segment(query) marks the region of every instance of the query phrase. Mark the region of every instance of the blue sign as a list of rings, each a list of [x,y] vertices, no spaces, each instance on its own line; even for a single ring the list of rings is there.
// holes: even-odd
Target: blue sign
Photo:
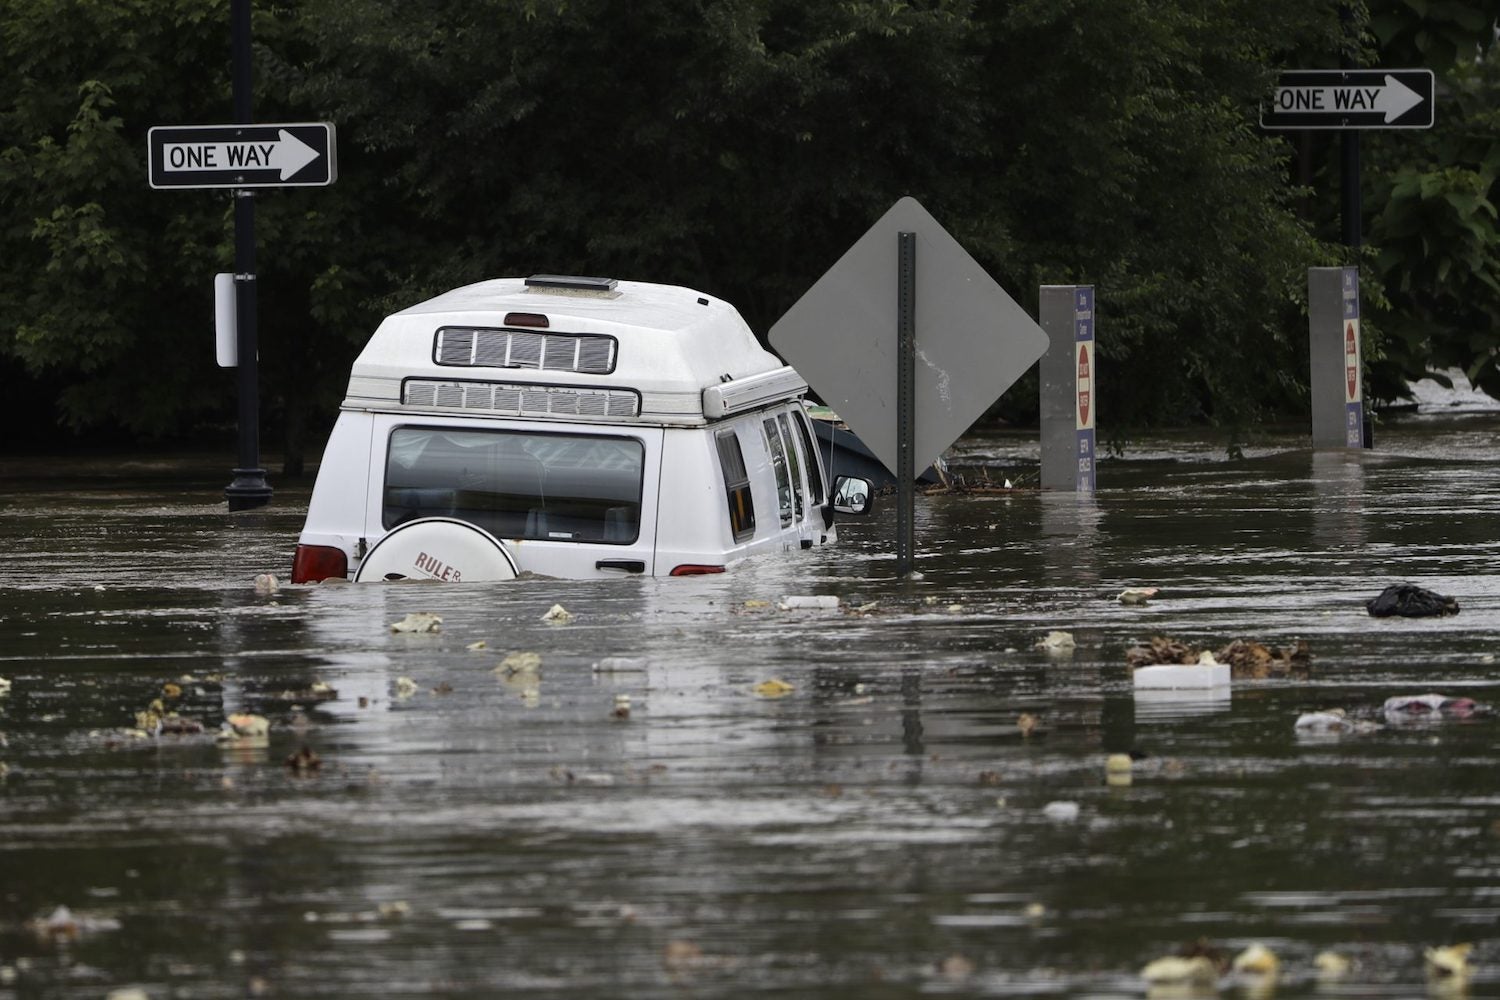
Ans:
[[[1362,370],[1359,327],[1360,321],[1358,269],[1344,268],[1342,274],[1342,311],[1344,328],[1346,409],[1345,423],[1346,445],[1351,448],[1363,448]]]
[[[1077,439],[1076,456],[1078,464],[1077,490],[1081,492],[1093,492],[1095,488],[1095,416],[1097,396],[1096,387],[1097,383],[1094,332],[1094,286],[1077,286],[1074,290],[1074,335],[1077,364],[1076,400],[1076,417]]]

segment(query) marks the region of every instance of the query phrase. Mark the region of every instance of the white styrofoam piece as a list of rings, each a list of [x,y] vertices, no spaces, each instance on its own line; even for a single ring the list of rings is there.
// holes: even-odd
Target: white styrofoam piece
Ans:
[[[1230,668],[1227,664],[1207,664],[1177,665],[1156,665],[1137,668],[1133,676],[1135,689],[1156,690],[1166,689],[1173,690],[1226,688],[1230,687]]]

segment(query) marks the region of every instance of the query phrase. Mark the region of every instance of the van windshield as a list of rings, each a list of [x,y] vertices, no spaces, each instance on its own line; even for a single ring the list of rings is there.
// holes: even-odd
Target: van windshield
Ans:
[[[382,525],[388,528],[419,517],[446,516],[468,521],[502,538],[618,544],[634,543],[639,536],[644,447],[635,437],[420,427],[401,427],[391,433],[383,495]]]

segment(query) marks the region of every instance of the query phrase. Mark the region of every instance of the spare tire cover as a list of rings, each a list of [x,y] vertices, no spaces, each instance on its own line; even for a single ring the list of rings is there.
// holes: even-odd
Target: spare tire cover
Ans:
[[[454,582],[477,582],[515,579],[518,571],[513,559],[499,540],[485,530],[465,521],[444,517],[430,517],[409,521],[394,528],[374,545],[364,559],[354,577],[356,582],[409,579]]]

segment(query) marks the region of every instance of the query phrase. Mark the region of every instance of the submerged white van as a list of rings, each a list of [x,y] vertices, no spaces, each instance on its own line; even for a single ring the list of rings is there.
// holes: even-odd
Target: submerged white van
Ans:
[[[292,581],[425,579],[459,581],[510,579],[523,572],[567,578],[718,573],[753,554],[797,552],[834,541],[834,510],[857,515],[869,510],[870,482],[845,476],[830,485],[803,401],[808,386],[797,373],[761,347],[733,306],[686,288],[601,278],[540,275],[485,281],[451,291],[385,318],[354,364],[345,400],[325,450],[294,559]]]

